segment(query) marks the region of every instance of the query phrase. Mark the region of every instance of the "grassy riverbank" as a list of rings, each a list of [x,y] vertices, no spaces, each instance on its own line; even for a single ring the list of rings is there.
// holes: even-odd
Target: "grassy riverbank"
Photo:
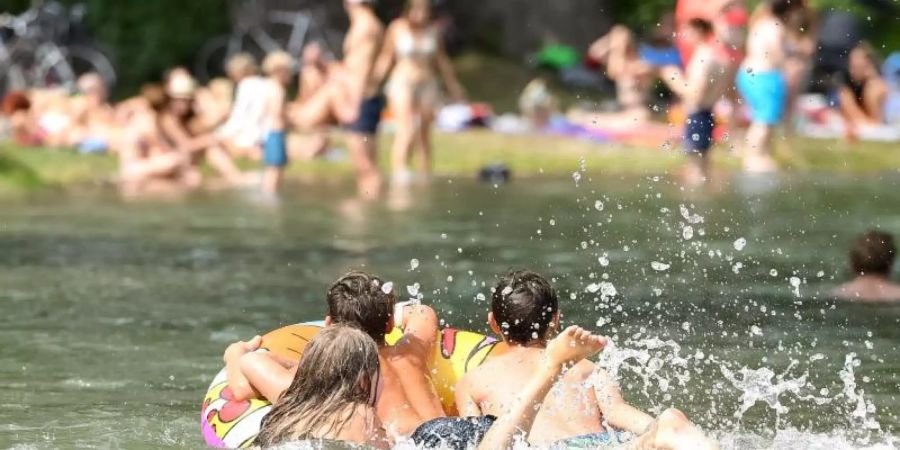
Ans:
[[[552,176],[567,176],[583,165],[589,173],[664,173],[677,168],[683,159],[677,151],[654,148],[631,147],[613,144],[600,144],[578,139],[547,136],[511,136],[482,131],[472,131],[458,134],[438,134],[435,139],[435,172],[440,176],[473,176],[482,165],[498,162],[506,163],[518,177],[543,175]],[[116,160],[112,156],[78,155],[69,151],[46,149],[26,149],[0,144],[0,193],[28,192],[48,188],[63,188],[109,182],[115,178]],[[900,171],[900,146],[889,144],[865,143],[851,145],[843,142],[794,138],[778,140],[777,155],[784,170],[798,172],[874,173]],[[310,162],[297,161],[289,170],[289,177],[304,178],[327,174],[351,175],[351,167],[344,152],[337,152],[334,157]],[[737,159],[722,145],[714,152],[714,165],[721,170],[735,170],[738,166]],[[390,148],[390,135],[382,137],[382,149]],[[381,151],[382,165],[386,168],[388,151]],[[253,168],[253,162],[243,162],[244,167]],[[342,143],[338,139],[334,146],[340,148]]]

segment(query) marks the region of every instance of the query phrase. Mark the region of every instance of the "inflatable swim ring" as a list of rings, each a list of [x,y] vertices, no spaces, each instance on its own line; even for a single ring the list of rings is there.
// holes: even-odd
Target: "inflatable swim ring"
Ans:
[[[203,401],[201,413],[201,431],[208,446],[223,448],[244,448],[250,446],[258,433],[263,419],[273,406],[263,398],[244,401],[235,401],[227,384],[226,374],[223,368],[213,379]],[[450,415],[457,414],[454,402],[453,386],[467,371],[480,365],[489,356],[506,350],[506,345],[493,338],[476,333],[447,328],[439,332],[434,355],[429,366],[433,375],[433,382],[446,412]],[[324,325],[321,321],[287,326],[273,331],[263,336],[260,351],[268,351],[282,357],[299,359],[307,345]],[[403,335],[399,329],[387,336],[387,344],[394,344]]]

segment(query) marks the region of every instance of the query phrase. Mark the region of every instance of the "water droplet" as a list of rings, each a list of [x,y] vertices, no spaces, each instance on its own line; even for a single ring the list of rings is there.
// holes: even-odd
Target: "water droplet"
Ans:
[[[386,294],[390,294],[393,290],[393,282],[388,282],[384,283],[381,288],[382,292]]]
[[[651,266],[654,270],[659,271],[665,271],[669,269],[670,268],[670,264],[668,264],[656,261],[652,261],[654,262],[651,262]]]
[[[413,259],[410,260],[410,271],[414,271],[415,270],[419,267],[420,263],[418,259],[413,258]]]
[[[742,251],[746,246],[747,242],[745,238],[741,237],[734,241],[733,245],[736,251]]]

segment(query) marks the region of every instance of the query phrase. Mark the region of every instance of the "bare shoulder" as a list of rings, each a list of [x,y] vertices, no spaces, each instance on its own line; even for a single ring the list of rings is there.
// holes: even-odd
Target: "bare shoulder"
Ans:
[[[587,360],[583,360],[568,370],[565,376],[567,380],[571,381],[582,382],[589,379],[594,373],[596,369],[596,365],[592,362]]]

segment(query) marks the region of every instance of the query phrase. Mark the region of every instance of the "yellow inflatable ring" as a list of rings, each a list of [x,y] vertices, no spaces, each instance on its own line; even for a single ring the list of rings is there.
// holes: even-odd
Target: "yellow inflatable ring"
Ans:
[[[255,399],[244,401],[235,401],[227,384],[225,371],[223,368],[214,378],[204,398],[201,416],[201,431],[208,446],[223,448],[245,448],[250,446],[258,433],[263,419],[271,409],[271,403],[263,399]],[[478,366],[491,355],[506,351],[507,346],[493,338],[476,333],[447,328],[439,332],[434,355],[429,366],[434,384],[448,415],[456,415],[456,408],[454,402],[453,385],[470,369]],[[263,336],[261,349],[286,358],[299,358],[306,346],[324,325],[321,321],[282,327]],[[388,343],[393,344],[402,336],[402,332],[395,330],[387,338]]]

